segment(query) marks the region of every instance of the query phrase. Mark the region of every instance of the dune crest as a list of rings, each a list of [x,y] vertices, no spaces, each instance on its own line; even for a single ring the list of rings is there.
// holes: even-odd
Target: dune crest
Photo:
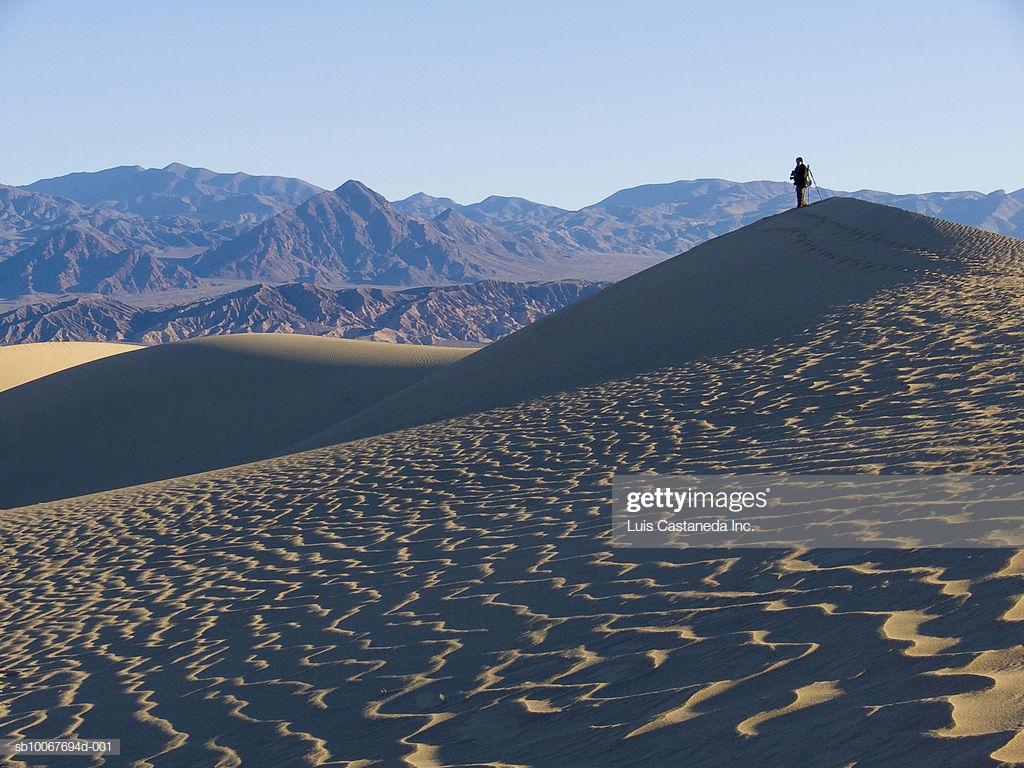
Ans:
[[[766,722],[806,708],[819,705],[836,698],[843,694],[836,681],[818,681],[796,689],[793,693],[795,698],[791,704],[780,708],[760,713],[743,721],[736,726],[737,732],[745,736],[757,736],[761,725]]]
[[[882,634],[889,639],[901,642],[910,642],[911,646],[901,651],[908,656],[929,656],[941,653],[959,642],[958,638],[937,637],[924,634],[920,631],[920,626],[937,617],[930,614],[917,610],[893,612],[883,624],[881,630]]]
[[[110,356],[141,349],[141,345],[107,342],[39,342],[7,346],[0,346],[0,392],[43,377],[80,365]]]
[[[680,366],[762,344],[805,330],[831,310],[930,275],[951,275],[963,270],[968,254],[962,248],[967,227],[853,199],[833,198],[812,207],[768,217],[738,231],[723,235],[615,284],[494,343],[446,371],[441,371],[294,447],[299,451],[506,405],[667,366]],[[997,235],[984,235],[1003,245],[1014,241]],[[811,358],[806,365],[810,370],[820,362]]]

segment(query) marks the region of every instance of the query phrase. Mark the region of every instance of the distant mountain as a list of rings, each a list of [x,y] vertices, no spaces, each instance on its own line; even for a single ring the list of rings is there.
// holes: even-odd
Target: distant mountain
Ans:
[[[134,322],[141,310],[114,299],[92,295],[82,296],[64,296],[30,304],[25,304],[12,309],[0,312],[0,345],[5,345],[41,341],[84,341],[103,340],[114,341],[123,340],[133,334]]]
[[[0,261],[70,225],[84,225],[117,239],[127,247],[160,250],[205,247],[221,241],[223,237],[191,220],[170,217],[159,221],[148,220],[136,215],[99,208],[91,208],[69,200],[0,184]]]
[[[173,163],[162,169],[122,166],[96,172],[76,173],[38,181],[26,186],[27,190],[62,197],[90,207],[99,207],[150,217],[178,216],[195,219],[204,223],[255,224],[303,202],[324,190],[299,179],[271,176],[253,176],[242,173],[227,174]]]
[[[174,173],[201,185],[234,194],[246,194],[257,195],[269,198],[286,207],[293,207],[325,190],[299,178],[262,175],[252,175],[240,172],[230,173],[221,173],[198,167],[191,167],[178,163],[171,163],[162,170]]]
[[[519,197],[491,196],[479,202],[462,208],[462,212],[468,217],[476,221],[500,225],[538,223],[550,221],[570,212],[556,207],[533,202]]]
[[[640,186],[621,190],[595,204],[573,212],[519,198],[491,196],[478,203],[457,206],[458,211],[472,220],[502,227],[530,248],[611,254],[626,253],[655,256],[674,255],[704,241],[794,206],[794,190],[790,183],[769,181],[735,182],[719,179],[701,179]],[[1024,233],[1024,189],[1008,194],[1001,190],[990,194],[975,192],[930,193],[915,195],[901,195],[865,190],[850,193],[821,189],[822,198],[841,195],[894,206],[1013,236]],[[817,198],[817,190],[811,192],[812,201]]]
[[[33,293],[91,292],[105,294],[197,287],[199,282],[188,271],[171,262],[165,263],[148,251],[132,247],[116,236],[106,234],[84,223],[74,223],[59,230],[0,263],[0,297],[11,298]]]
[[[847,196],[888,205],[940,218],[1002,234],[1020,237],[1024,236],[1024,188],[1008,194],[1002,189],[988,194],[970,191],[962,192],[943,192],[903,195],[898,195],[870,190],[862,190],[851,193]]]
[[[715,178],[644,186],[619,191],[598,203],[575,212],[517,197],[491,196],[475,204],[457,205],[449,198],[435,198],[421,193],[394,204],[403,211],[429,213],[443,205],[448,205],[470,220],[502,229],[530,250],[543,253],[578,254],[631,254],[662,258],[667,255],[674,255],[710,238],[733,230],[764,216],[792,207],[793,190],[791,184],[771,181],[738,183]]]
[[[278,215],[238,237],[197,257],[191,265],[196,275],[271,282],[365,283],[411,285],[464,282],[491,277],[520,279],[545,276],[544,262],[558,255],[529,248],[503,230],[472,221],[451,208],[429,220],[413,219],[399,212],[390,202],[358,181],[350,181],[331,192],[323,192],[290,211]]]
[[[770,213],[776,213],[790,206],[786,191],[792,197],[791,185],[771,182],[736,183],[719,180],[700,180],[666,185],[653,185],[618,192],[600,203],[577,211],[571,211],[515,197],[491,196],[478,203],[458,206],[454,209],[472,221],[502,229],[533,252],[575,255],[588,254],[630,254],[661,258],[678,253],[719,234],[723,234]],[[447,199],[422,196],[428,200]]]
[[[95,173],[78,173],[40,181],[23,188],[0,185],[0,297],[13,298],[33,293],[91,292],[117,293],[198,287],[199,281],[177,257],[190,255],[226,241],[266,219],[307,199],[322,190],[304,181],[280,177],[223,174],[173,163],[163,169],[146,169],[136,166],[115,168]]]
[[[5,185],[0,185],[0,260],[8,257],[22,248],[27,247],[56,229],[83,218],[85,208],[70,201],[58,199]]]
[[[620,190],[591,206],[587,209],[631,209],[667,206],[679,211],[681,207],[692,215],[714,213],[717,219],[723,210],[734,215],[748,212],[768,203],[774,205],[778,198],[785,196],[794,197],[793,188],[789,183],[770,181],[734,182],[721,179],[698,179],[646,185]]]
[[[417,193],[409,197],[392,203],[395,209],[410,218],[425,219],[433,218],[448,209],[460,207],[458,203],[449,198],[441,198],[433,197],[424,193]]]
[[[134,307],[112,298],[91,296],[53,298],[0,313],[0,344],[61,340],[127,340],[156,343],[210,335],[247,332],[280,332],[425,344],[461,342],[488,343],[599,290],[605,284],[576,281],[518,283],[488,280],[462,285],[392,291],[373,288],[330,289],[306,284],[254,285],[218,297],[155,310]]]
[[[674,222],[689,221],[696,225],[702,221],[711,223],[716,230],[725,222],[734,221],[740,226],[793,206],[794,189],[789,183],[765,181],[738,183],[717,178],[642,186],[620,191],[583,211],[606,211],[620,221],[653,224],[661,219]],[[871,190],[844,192],[820,189],[821,197],[844,196],[887,205],[1005,234],[1015,235],[1024,232],[1024,189],[1008,194],[1001,189],[988,194],[971,191],[899,195]],[[817,200],[818,190],[811,190],[810,199]]]

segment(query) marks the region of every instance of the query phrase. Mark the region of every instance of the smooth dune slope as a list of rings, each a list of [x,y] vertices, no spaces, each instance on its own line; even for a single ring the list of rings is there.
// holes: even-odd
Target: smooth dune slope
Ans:
[[[512,403],[629,374],[723,354],[802,330],[834,306],[865,299],[879,291],[928,273],[959,268],[942,255],[947,222],[853,199],[833,198],[812,207],[768,217],[738,231],[717,238],[633,276],[494,343],[477,354],[402,391],[334,427],[295,446],[297,450],[326,445]]]
[[[0,346],[0,392],[42,377],[95,360],[139,349],[140,345],[101,342],[41,342],[8,346]]]
[[[374,401],[467,354],[469,350],[354,341],[285,334],[239,334],[155,346],[89,363],[0,393],[0,471],[0,508],[57,499],[202,471],[267,457],[298,439],[370,405]]]
[[[1004,550],[622,550],[608,546],[610,482],[615,472],[1024,472],[1024,242],[908,217],[909,231],[892,227],[889,209],[867,207],[843,238],[804,253],[808,263],[824,259],[839,278],[848,259],[877,264],[922,251],[928,267],[823,312],[792,331],[714,355],[646,369],[523,402],[311,451],[77,499],[0,513],[0,736],[53,737],[72,733],[122,736],[121,764],[156,768],[344,766],[593,768],[670,766],[995,768],[1024,762],[1023,553]],[[832,213],[813,205],[805,218]]]

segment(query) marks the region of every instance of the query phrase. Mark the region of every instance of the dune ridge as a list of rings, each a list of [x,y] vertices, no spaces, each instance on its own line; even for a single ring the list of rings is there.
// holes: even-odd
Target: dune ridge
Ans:
[[[737,732],[745,736],[758,736],[761,725],[766,722],[803,709],[825,703],[842,695],[842,691],[838,688],[835,681],[817,681],[794,690],[794,701],[786,706],[757,714],[743,721],[736,726]]]
[[[0,347],[0,392],[7,390],[28,382],[92,361],[138,349],[141,345],[107,342],[40,342]]]
[[[768,217],[738,231],[723,235],[615,284],[494,343],[476,355],[378,403],[330,429],[294,446],[298,451],[509,404],[614,378],[730,353],[801,331],[838,305],[864,300],[884,289],[907,283],[929,274],[952,274],[964,268],[968,253],[952,254],[949,249],[969,235],[969,227],[852,199],[833,198],[813,207]],[[1013,239],[990,235],[1005,247],[1013,248]]]

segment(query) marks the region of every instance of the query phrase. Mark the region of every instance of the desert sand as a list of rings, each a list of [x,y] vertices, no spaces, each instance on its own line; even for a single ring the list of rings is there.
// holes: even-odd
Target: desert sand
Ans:
[[[367,407],[371,403],[468,354],[471,350],[358,341],[285,334],[243,334],[204,338],[144,348],[130,355],[106,358],[27,383],[0,396],[0,463],[5,477],[0,487],[0,508],[121,487],[269,457],[314,431]]]
[[[236,467],[0,513],[0,735],[54,736],[71,732],[124,739],[119,765],[148,766],[663,766],[981,766],[1024,763],[1024,662],[1021,650],[1022,553],[1009,550],[621,550],[607,546],[609,482],[615,472],[1021,472],[1024,468],[1024,243],[871,204],[833,200],[770,218],[656,267],[347,415],[307,442],[365,437]]]
[[[138,345],[121,343],[95,342],[39,342],[9,346],[0,346],[0,392],[72,367],[103,358],[142,348]]]
[[[564,311],[553,313],[454,366],[397,393],[297,447],[308,448],[528,400],[544,395],[667,366],[678,367],[748,349],[801,332],[836,305],[859,301],[927,275],[957,270],[959,264],[940,254],[944,234],[923,217],[911,218],[903,211],[844,198],[835,204],[830,200],[805,213],[796,227],[791,216],[773,216],[708,242],[582,300]]]

